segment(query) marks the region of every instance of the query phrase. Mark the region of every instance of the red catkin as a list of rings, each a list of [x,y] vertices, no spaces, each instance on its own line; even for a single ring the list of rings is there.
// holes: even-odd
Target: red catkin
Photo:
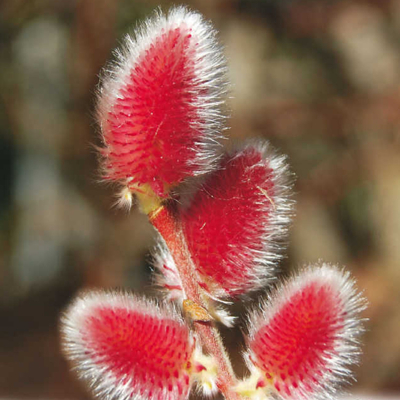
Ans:
[[[201,16],[182,7],[172,9],[167,15],[158,14],[138,31],[135,40],[128,37],[124,48],[118,55],[118,64],[104,74],[98,100],[98,117],[103,137],[104,147],[100,149],[105,180],[117,181],[131,191],[140,191],[143,184],[149,185],[158,196],[165,197],[171,188],[187,177],[197,175],[208,171],[217,157],[216,146],[224,117],[220,110],[226,86],[224,75],[225,71],[224,59],[215,38],[215,31]]]
[[[362,330],[358,313],[364,308],[364,300],[356,293],[353,282],[348,275],[324,263],[322,266],[307,269],[284,285],[261,307],[261,311],[255,312],[251,317],[251,326],[248,342],[249,349],[248,360],[260,370],[266,382],[273,386],[278,394],[284,399],[304,398],[314,394],[327,397],[334,391],[344,372],[349,372],[347,367],[356,361],[358,352],[357,338]]]
[[[195,195],[191,204],[182,214],[182,222],[189,249],[198,271],[203,278],[205,287],[212,295],[224,297],[241,295],[264,286],[273,275],[275,262],[281,258],[282,240],[285,236],[289,222],[292,204],[287,193],[289,177],[284,158],[274,155],[266,144],[260,145],[247,145],[243,150],[225,156],[218,168],[208,178]]]
[[[188,327],[183,322],[180,316],[166,306],[160,308],[151,302],[126,294],[94,292],[80,297],[70,306],[63,319],[64,350],[68,358],[75,364],[82,378],[94,383],[94,391],[98,394],[107,394],[111,398],[126,399],[135,398],[173,400],[182,400],[187,398],[189,391],[190,362],[194,351],[194,341]]]

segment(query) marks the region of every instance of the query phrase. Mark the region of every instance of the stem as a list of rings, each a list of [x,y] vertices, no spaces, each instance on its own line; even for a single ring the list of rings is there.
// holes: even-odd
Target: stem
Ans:
[[[207,309],[206,303],[199,289],[195,269],[188,250],[185,238],[180,225],[174,215],[171,209],[168,205],[164,205],[149,214],[149,220],[162,236],[166,243],[174,260],[179,273],[186,298]],[[225,349],[218,331],[213,322],[206,322],[194,321],[194,327],[200,338],[201,343],[211,355],[215,358],[219,372],[217,386],[227,400],[240,400],[241,398],[233,389],[237,383],[228,355]]]

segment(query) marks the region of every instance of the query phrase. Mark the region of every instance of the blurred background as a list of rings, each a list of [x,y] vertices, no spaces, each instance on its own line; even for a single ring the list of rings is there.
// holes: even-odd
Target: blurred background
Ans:
[[[400,0],[192,0],[185,3],[211,19],[218,30],[228,59],[232,89],[229,140],[237,142],[249,137],[265,137],[282,153],[288,154],[292,170],[297,176],[296,186],[297,216],[292,227],[287,259],[282,267],[283,274],[294,268],[319,259],[348,266],[370,302],[362,363],[356,372],[358,382],[350,390],[355,393],[400,395]],[[121,287],[152,294],[149,256],[154,234],[146,219],[134,209],[128,214],[112,207],[115,199],[112,189],[98,182],[97,162],[93,146],[100,143],[93,113],[94,96],[99,71],[125,34],[160,4],[165,11],[172,3],[168,1],[102,0],[1,0],[0,8],[0,397],[74,399],[91,398],[71,373],[59,350],[58,322],[60,314],[79,288],[88,287]],[[238,328],[233,336],[223,332],[234,351],[241,334]],[[243,372],[235,355],[237,371]]]

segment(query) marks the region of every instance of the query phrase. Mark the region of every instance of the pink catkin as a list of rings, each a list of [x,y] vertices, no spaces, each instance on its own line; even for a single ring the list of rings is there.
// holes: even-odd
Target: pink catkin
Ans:
[[[158,308],[152,303],[127,295],[93,293],[79,299],[71,306],[64,319],[64,348],[68,358],[76,364],[83,378],[89,380],[96,379],[94,390],[98,393],[111,395],[112,398],[135,399],[167,400],[186,399],[188,395],[191,360],[194,349],[194,342],[188,329],[183,323],[178,315],[174,316],[171,310],[165,311]]]
[[[119,68],[115,68],[112,78],[105,77],[99,98],[98,114],[105,146],[101,150],[105,179],[117,181],[132,190],[140,190],[140,185],[149,184],[157,195],[165,196],[170,189],[188,176],[196,175],[207,171],[215,158],[216,133],[222,119],[219,107],[222,102],[221,96],[225,89],[223,60],[214,38],[214,31],[199,15],[182,8],[175,8],[166,17],[159,15],[152,20],[142,29],[135,42],[128,38],[125,53],[121,58]]]
[[[207,179],[202,187],[196,194],[191,204],[182,214],[183,227],[189,249],[198,271],[203,278],[206,288],[213,294],[219,296],[236,296],[261,287],[272,277],[274,263],[279,257],[279,247],[277,242],[285,235],[290,215],[291,204],[285,193],[287,181],[287,170],[283,159],[275,156],[265,146],[249,145],[241,151],[225,156],[217,170]]]
[[[248,342],[250,351],[249,358],[262,372],[265,379],[271,384],[281,397],[289,399],[314,395],[322,397],[329,395],[333,391],[341,373],[347,370],[347,366],[354,362],[358,348],[355,341],[361,330],[358,314],[363,307],[363,302],[354,290],[352,281],[339,271],[324,264],[321,268],[309,269],[291,281],[266,304],[262,311],[252,318],[252,326]]]

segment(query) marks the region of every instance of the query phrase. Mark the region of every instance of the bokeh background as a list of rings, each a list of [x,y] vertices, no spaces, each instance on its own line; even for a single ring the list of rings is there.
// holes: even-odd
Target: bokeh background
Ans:
[[[356,277],[370,303],[362,364],[356,371],[358,382],[351,389],[356,393],[400,395],[400,0],[192,0],[185,3],[211,19],[218,30],[227,55],[232,84],[229,141],[239,142],[248,137],[266,137],[282,153],[288,154],[292,170],[297,176],[296,187],[297,215],[292,228],[287,260],[282,266],[282,274],[301,265],[321,259],[346,266]],[[171,5],[169,1],[101,0],[1,0],[0,9],[0,397],[75,399],[90,398],[82,385],[71,375],[59,349],[58,322],[60,314],[79,288],[87,287],[123,287],[152,295],[149,259],[154,233],[144,217],[134,209],[128,214],[111,207],[114,201],[112,188],[98,183],[97,163],[93,145],[100,144],[93,114],[94,95],[99,71],[125,34],[160,4],[165,11]],[[237,329],[232,335],[223,332],[228,344],[236,355],[241,332]],[[241,374],[239,359],[235,355],[236,367]],[[243,311],[244,305],[238,305],[236,311]]]

